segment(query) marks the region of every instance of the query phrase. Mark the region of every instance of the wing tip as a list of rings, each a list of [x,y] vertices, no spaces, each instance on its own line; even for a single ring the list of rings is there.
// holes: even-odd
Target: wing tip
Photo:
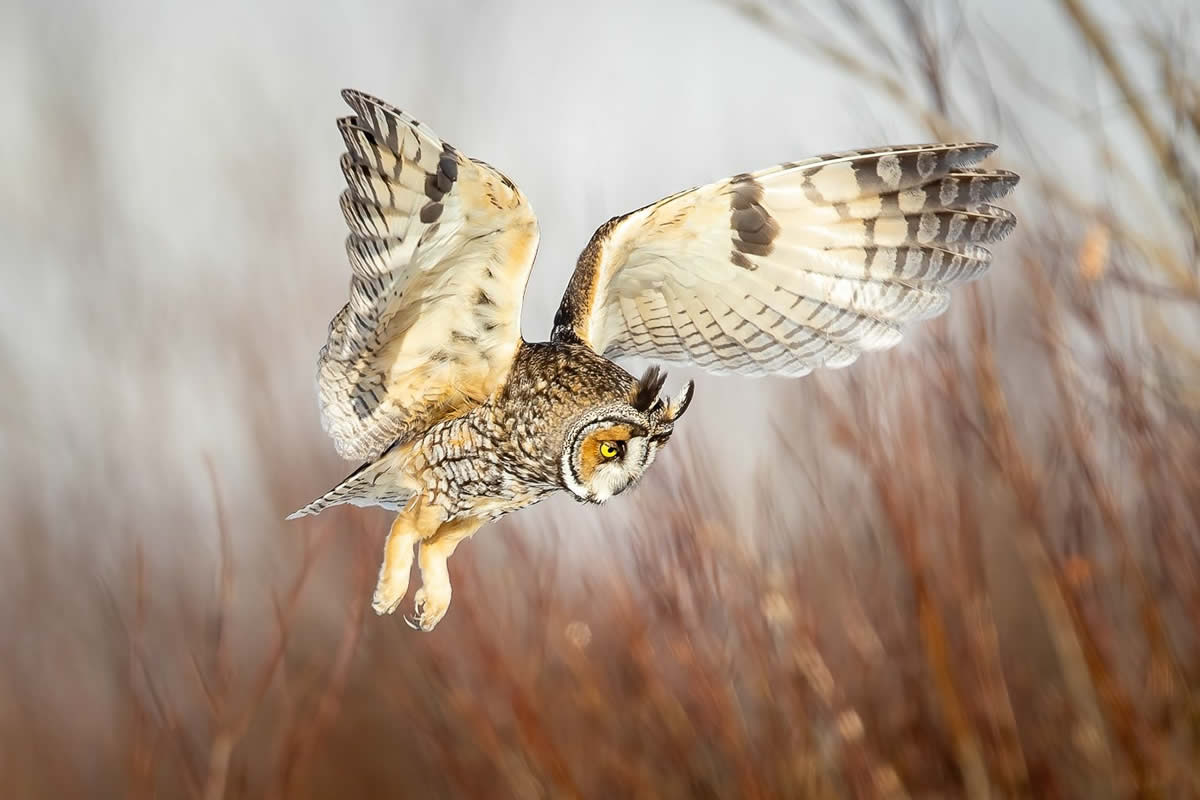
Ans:
[[[403,119],[406,115],[399,109],[377,97],[361,90],[345,88],[340,91],[340,95],[343,100],[355,113],[359,117],[366,121],[369,110],[378,110],[390,115],[396,116]]]
[[[977,164],[987,159],[998,150],[998,144],[982,141],[975,141],[951,145],[946,149],[950,151],[949,159],[956,161],[955,165],[960,167]]]
[[[344,88],[340,90],[340,95],[344,102],[352,108],[356,108],[360,103],[366,103],[370,104],[383,102],[373,96],[360,90],[351,88]]]

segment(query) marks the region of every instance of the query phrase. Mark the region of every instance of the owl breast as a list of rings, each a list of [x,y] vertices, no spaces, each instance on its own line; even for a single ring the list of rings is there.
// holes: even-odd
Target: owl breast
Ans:
[[[492,519],[540,501],[559,487],[514,451],[509,430],[497,420],[493,407],[485,404],[457,418],[436,424],[422,437],[412,444],[404,469],[426,502],[442,507],[448,520],[466,517]]]
[[[521,344],[505,385],[484,403],[455,417],[436,423],[422,436],[404,445],[404,453],[396,453],[407,483],[427,501],[443,508],[449,520],[467,516],[491,519],[531,505],[562,489],[559,466],[565,431],[571,421],[584,410],[627,396],[634,379],[627,372],[585,347],[552,343]]]

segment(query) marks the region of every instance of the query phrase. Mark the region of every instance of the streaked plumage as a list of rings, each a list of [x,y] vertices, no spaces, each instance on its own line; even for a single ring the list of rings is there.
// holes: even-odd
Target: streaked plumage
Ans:
[[[418,625],[428,631],[442,618],[451,597],[445,558],[483,523],[565,489],[581,500],[601,502],[638,481],[690,402],[691,384],[673,401],[659,398],[663,377],[654,369],[638,380],[608,359],[628,354],[699,366],[716,373],[804,375],[816,368],[847,366],[863,352],[895,346],[908,322],[944,312],[951,284],[981,276],[992,259],[984,245],[1006,236],[1016,224],[1012,213],[991,204],[1017,185],[1015,173],[976,167],[995,147],[987,144],[933,144],[852,151],[783,164],[681,192],[601,225],[583,251],[557,313],[549,342],[526,344],[519,332],[521,300],[537,248],[538,228],[531,207],[513,182],[482,161],[467,158],[403,112],[357,91],[342,93],[355,114],[337,122],[348,149],[341,159],[347,185],[340,202],[350,231],[347,247],[352,273],[349,303],[335,316],[319,358],[318,383],[323,421],[341,455],[367,462],[337,487],[293,515],[314,514],[332,504],[380,505],[400,511],[389,537],[375,598],[376,611],[392,612],[406,593],[413,545],[420,542],[423,588],[416,593]]]

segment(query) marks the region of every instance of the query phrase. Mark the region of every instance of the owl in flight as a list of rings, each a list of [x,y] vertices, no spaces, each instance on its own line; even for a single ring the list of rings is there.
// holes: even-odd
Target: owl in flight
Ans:
[[[399,512],[390,528],[372,605],[378,613],[394,612],[406,594],[416,547],[423,585],[415,594],[415,627],[429,631],[443,618],[452,597],[446,559],[486,522],[565,490],[580,502],[601,503],[636,484],[666,444],[693,396],[690,382],[674,397],[660,397],[665,375],[655,367],[636,378],[610,359],[624,354],[699,366],[715,373],[800,376],[816,368],[849,366],[863,352],[895,346],[907,322],[943,313],[951,284],[980,277],[992,258],[985,246],[1013,230],[1014,215],[989,203],[1014,189],[1017,174],[974,166],[996,149],[983,143],[931,144],[851,151],[786,163],[683,191],[602,224],[582,251],[545,342],[526,342],[519,329],[522,298],[540,238],[532,207],[513,182],[493,167],[461,153],[411,116],[364,93],[344,91],[353,114],[337,121],[347,149],[340,161],[347,185],[340,204],[350,231],[346,243],[351,269],[349,301],[333,319],[318,361],[318,390],[323,422],[342,457],[366,462],[338,485],[291,516],[311,515],[335,504],[378,505]]]

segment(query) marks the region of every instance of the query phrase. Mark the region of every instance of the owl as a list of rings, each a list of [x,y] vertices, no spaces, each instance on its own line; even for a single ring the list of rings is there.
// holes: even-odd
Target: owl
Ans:
[[[387,536],[372,607],[391,614],[406,596],[415,549],[423,583],[414,596],[416,628],[431,631],[446,614],[452,596],[447,561],[458,545],[489,521],[563,491],[582,503],[602,503],[635,485],[665,446],[693,397],[691,381],[673,396],[662,394],[665,375],[655,366],[636,378],[611,359],[625,355],[698,366],[717,374],[802,376],[819,367],[845,367],[863,353],[894,346],[907,323],[944,312],[952,284],[983,275],[992,257],[984,245],[1006,236],[1016,225],[1013,214],[990,203],[1014,189],[1017,174],[975,166],[996,148],[980,143],[895,146],[837,153],[768,167],[677,193],[600,225],[580,255],[545,342],[526,342],[519,329],[522,298],[540,236],[530,204],[512,180],[482,161],[466,156],[409,115],[362,92],[344,91],[351,113],[336,123],[347,148],[340,161],[347,186],[339,201],[349,230],[346,246],[351,269],[349,301],[333,319],[318,358],[317,385],[323,423],[341,455],[364,463],[338,485],[291,516],[313,515],[335,504],[378,505],[398,512]]]

